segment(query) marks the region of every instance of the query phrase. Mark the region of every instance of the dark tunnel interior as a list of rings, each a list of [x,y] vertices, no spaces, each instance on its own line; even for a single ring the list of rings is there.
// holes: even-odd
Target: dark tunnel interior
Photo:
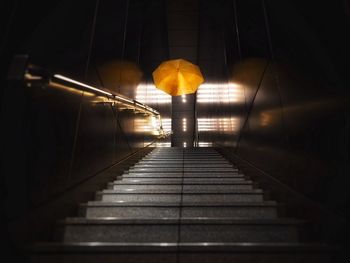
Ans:
[[[29,243],[50,241],[55,220],[76,215],[77,204],[93,199],[95,191],[100,190],[117,173],[121,173],[155,147],[214,148],[263,186],[271,189],[271,196],[287,204],[289,213],[299,218],[309,220],[318,240],[341,246],[345,252],[349,247],[350,191],[350,96],[350,0],[305,1],[241,0],[95,0],[78,1],[62,0],[45,1],[37,0],[30,1],[12,0],[1,8],[1,127],[1,235],[6,253],[11,258],[30,262],[21,248]],[[153,83],[152,73],[162,61],[183,58],[200,66],[205,81],[194,94],[173,97],[157,90]],[[43,76],[58,74],[147,105],[160,113],[163,132],[171,135],[162,136],[155,130],[160,120],[149,112],[123,106],[103,96],[72,88],[61,82],[27,80],[25,71],[29,67]]]

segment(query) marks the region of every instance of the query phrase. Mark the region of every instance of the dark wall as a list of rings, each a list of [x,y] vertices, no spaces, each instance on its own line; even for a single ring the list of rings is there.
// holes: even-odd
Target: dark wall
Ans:
[[[5,101],[3,109],[3,120],[5,124],[2,130],[2,148],[4,156],[2,160],[2,174],[4,181],[2,201],[4,205],[4,211],[9,222],[23,217],[32,210],[44,205],[56,196],[63,193],[68,189],[81,183],[85,180],[100,173],[105,169],[118,162],[154,141],[156,136],[151,127],[145,131],[141,129],[150,124],[147,116],[136,113],[132,110],[126,110],[119,105],[108,99],[88,92],[83,92],[61,84],[39,85],[28,86],[16,83],[11,83],[5,93]],[[138,123],[144,119],[142,126]],[[16,103],[12,102],[16,97]]]
[[[230,89],[238,89],[242,95],[242,99],[225,103],[223,99],[203,105],[197,105],[198,114],[212,121],[212,132],[199,132],[200,140],[205,141],[209,140],[227,149],[278,180],[300,194],[331,211],[349,219],[350,196],[348,190],[350,186],[349,133],[350,114],[349,107],[349,37],[349,16],[345,8],[349,4],[345,1],[325,1],[321,3],[317,1],[265,1],[265,7],[262,1],[236,1],[237,16],[228,15],[224,17],[232,19],[231,32],[227,23],[222,23],[225,36],[222,46],[226,48],[225,57],[219,64],[227,64],[228,70],[227,78],[222,79],[220,83],[232,83]],[[349,228],[345,226],[339,230],[335,225],[327,227],[334,230],[333,237],[345,243]],[[224,118],[234,118],[238,124],[228,131],[216,120]],[[220,57],[220,49],[207,48],[208,55]],[[210,32],[206,26],[203,30],[213,37],[206,38],[213,42],[218,30]],[[213,24],[220,24],[225,18],[216,14]],[[231,4],[232,15],[235,10]],[[218,14],[225,14],[222,10]]]
[[[1,29],[1,65],[4,69],[1,73],[1,115],[2,125],[1,136],[2,140],[1,181],[1,236],[5,243],[16,245],[22,242],[37,240],[47,240],[51,225],[59,218],[76,213],[77,204],[94,198],[93,193],[105,185],[108,180],[112,180],[127,167],[123,161],[153,142],[157,137],[151,124],[149,116],[125,109],[106,98],[58,84],[44,84],[28,86],[22,82],[7,82],[6,76],[13,57],[17,54],[27,54],[30,63],[46,69],[51,73],[59,73],[88,84],[122,93],[134,99],[137,86],[142,81],[148,82],[154,67],[167,58],[167,47],[164,12],[164,1],[148,1],[136,0],[102,1],[90,0],[82,2],[62,1],[18,1],[13,2],[8,10],[2,9],[5,20]],[[137,68],[137,82],[121,83],[116,80],[109,82],[110,76],[104,74],[99,68],[110,62],[122,62],[133,69]],[[122,168],[114,169],[109,175],[103,172],[114,163],[122,164]],[[160,111],[169,114],[170,110],[169,105],[163,105]],[[117,87],[108,84],[117,83]]]

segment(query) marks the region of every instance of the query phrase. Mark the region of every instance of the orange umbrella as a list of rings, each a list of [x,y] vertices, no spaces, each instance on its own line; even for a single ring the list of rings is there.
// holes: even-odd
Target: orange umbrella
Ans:
[[[204,82],[204,79],[198,66],[195,65],[183,59],[174,59],[176,60],[171,60],[161,63],[153,73],[153,79],[156,87],[173,96],[188,94],[196,92],[200,84]]]

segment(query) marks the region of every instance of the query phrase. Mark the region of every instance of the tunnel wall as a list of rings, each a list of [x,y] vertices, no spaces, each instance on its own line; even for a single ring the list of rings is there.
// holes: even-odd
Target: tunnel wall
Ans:
[[[79,202],[93,200],[95,191],[104,187],[107,182],[113,180],[127,168],[124,160],[148,146],[158,138],[147,115],[138,113],[132,109],[128,110],[105,97],[57,83],[44,84],[40,83],[29,86],[22,82],[11,82],[6,90],[2,117],[5,124],[2,130],[2,149],[5,154],[2,159],[2,197],[4,228],[8,225],[9,237],[14,243],[37,240],[42,240],[52,234],[47,231],[56,220],[69,215],[76,215]],[[116,164],[112,171],[106,170]],[[77,192],[72,194],[72,189]],[[88,181],[88,186],[84,185]]]
[[[250,164],[240,163],[247,173],[258,174],[262,172],[270,176],[270,183],[263,182],[264,187],[273,191],[279,187],[276,195],[277,199],[290,204],[290,216],[296,216],[300,218],[313,219],[324,226],[317,227],[328,233],[317,233],[328,240],[345,242],[348,231],[348,226],[343,220],[342,225],[335,224],[337,216],[345,218],[349,217],[348,211],[349,199],[348,193],[349,183],[349,162],[348,158],[349,136],[349,98],[335,95],[330,92],[320,90],[321,84],[307,78],[286,65],[252,60],[237,65],[233,71],[233,81],[244,87],[248,106],[246,111],[241,111],[239,133],[231,143],[226,139],[216,143],[226,149],[226,154],[236,156]],[[252,83],[251,79],[261,79],[262,82]],[[275,179],[282,184],[278,186],[274,186]],[[247,75],[251,77],[249,82],[244,80]],[[291,193],[298,198],[287,197]],[[326,210],[331,213],[323,214]]]
[[[168,57],[164,5],[164,1],[106,1],[86,0],[84,4],[67,0],[47,2],[39,0],[33,2],[16,1],[7,9],[1,10],[7,23],[1,29],[3,38],[1,44],[1,64],[5,70],[1,72],[1,114],[3,127],[1,131],[2,145],[1,192],[2,207],[1,212],[3,240],[15,248],[19,241],[47,240],[50,236],[53,225],[58,218],[76,215],[78,203],[94,199],[94,192],[105,187],[105,183],[112,180],[131,163],[146,152],[141,150],[155,139],[147,117],[132,111],[125,110],[102,97],[63,86],[43,85],[28,87],[18,83],[8,83],[7,74],[14,56],[20,54],[26,54],[30,63],[45,69],[51,74],[57,73],[94,86],[120,93],[135,100],[139,83],[150,83],[151,73],[157,65]],[[114,76],[116,72],[104,74],[102,67],[109,63],[120,63],[126,67],[132,64],[131,70],[138,67],[137,79],[125,78],[131,82],[123,83]],[[169,116],[169,104],[155,104],[150,106]],[[101,172],[116,162],[119,166],[110,172]]]
[[[350,42],[343,34],[348,31],[349,26],[343,3],[327,1],[321,4],[314,1],[306,4],[298,1],[286,1],[279,3],[275,1],[265,1],[267,22],[265,19],[262,1],[237,1],[238,18],[235,25],[234,11],[223,17],[213,15],[216,19],[206,21],[214,28],[214,24],[222,24],[224,35],[215,38],[216,31],[207,26],[202,32],[208,34],[209,41],[218,40],[214,48],[205,49],[201,52],[216,58],[215,63],[219,66],[212,69],[206,66],[204,71],[209,74],[219,70],[221,65],[227,65],[227,72],[220,71],[226,78],[232,89],[238,89],[243,96],[240,100],[228,102],[218,98],[215,103],[197,105],[198,115],[212,122],[212,131],[199,131],[200,141],[205,142],[209,141],[225,150],[227,156],[235,156],[247,162],[254,169],[270,176],[270,182],[278,181],[289,191],[304,197],[312,203],[314,216],[326,216],[320,212],[323,208],[343,218],[349,218],[349,209],[350,199],[348,190],[350,186],[349,133],[349,74],[344,72],[344,68],[349,68],[349,51],[345,44]],[[323,230],[330,233],[332,240],[346,242],[350,224],[338,225],[331,219],[322,218]],[[237,123],[226,128],[219,125],[219,118],[233,119]],[[305,206],[296,213],[298,217],[308,217],[308,212]],[[232,21],[231,28],[225,21]],[[213,82],[221,83],[214,78]],[[240,50],[236,43],[240,42]],[[317,6],[317,13],[313,8]],[[282,201],[296,201],[286,199]]]

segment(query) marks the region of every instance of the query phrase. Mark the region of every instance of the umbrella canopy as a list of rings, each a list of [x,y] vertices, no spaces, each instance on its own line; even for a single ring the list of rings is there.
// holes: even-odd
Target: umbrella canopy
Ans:
[[[173,96],[175,96],[193,93],[198,89],[199,85],[203,83],[204,79],[198,66],[195,65],[183,59],[177,59],[175,60],[171,60],[161,63],[153,73],[153,79],[156,87]]]

